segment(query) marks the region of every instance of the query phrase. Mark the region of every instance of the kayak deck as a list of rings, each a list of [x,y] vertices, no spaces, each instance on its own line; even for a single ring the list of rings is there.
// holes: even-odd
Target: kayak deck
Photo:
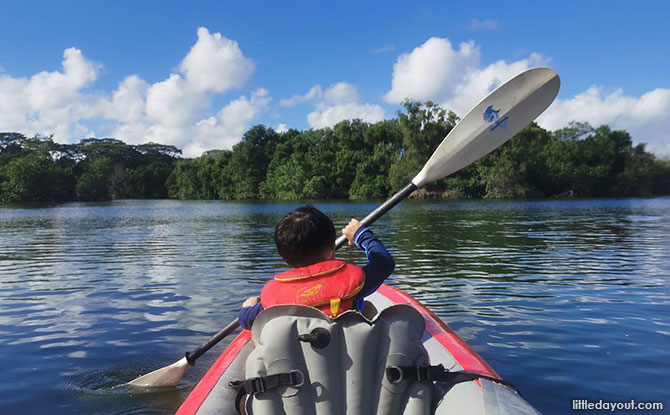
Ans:
[[[424,319],[426,327],[422,341],[432,364],[440,363],[450,370],[464,370],[499,379],[498,374],[475,352],[452,331],[449,327],[418,301],[401,291],[388,285],[382,285],[377,291],[366,298],[379,312],[393,305],[402,304],[410,305],[419,312]],[[207,414],[237,414],[234,404],[236,393],[229,385],[229,381],[245,379],[245,364],[248,356],[254,348],[250,330],[243,330],[224,351],[193,390],[178,410],[176,415]],[[515,413],[534,414],[538,413],[515,392],[510,389],[486,380],[477,380],[450,385],[440,392],[442,400],[435,414],[447,414],[458,413],[481,414],[500,413],[501,408],[513,408]],[[498,410],[491,411],[492,407]]]

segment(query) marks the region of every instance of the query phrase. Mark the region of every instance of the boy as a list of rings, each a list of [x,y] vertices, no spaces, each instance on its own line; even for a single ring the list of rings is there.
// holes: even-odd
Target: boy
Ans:
[[[312,206],[299,207],[281,219],[275,229],[275,243],[279,254],[292,269],[278,275],[264,286],[260,297],[251,297],[244,302],[239,313],[239,323],[245,329],[250,329],[255,317],[266,307],[281,304],[301,304],[319,308],[327,314],[335,316],[349,309],[362,310],[364,297],[374,292],[393,271],[395,264],[391,256],[370,230],[354,218],[342,230],[350,246],[356,246],[364,250],[369,261],[363,268],[335,259],[335,244],[336,234],[334,224],[330,218]]]

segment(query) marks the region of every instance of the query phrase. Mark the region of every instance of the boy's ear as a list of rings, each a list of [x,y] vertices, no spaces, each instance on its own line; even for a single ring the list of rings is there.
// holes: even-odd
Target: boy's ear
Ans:
[[[335,259],[335,251],[332,249],[328,248],[325,252],[323,257],[325,261],[326,260],[330,260]]]

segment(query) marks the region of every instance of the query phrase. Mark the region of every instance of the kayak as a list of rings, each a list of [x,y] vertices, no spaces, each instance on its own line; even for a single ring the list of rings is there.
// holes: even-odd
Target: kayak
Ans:
[[[384,284],[377,291],[366,298],[376,313],[374,321],[389,320],[386,326],[375,321],[374,325],[408,333],[384,334],[383,338],[396,337],[410,345],[401,347],[421,347],[421,353],[427,354],[431,373],[440,373],[437,379],[416,379],[416,367],[411,367],[413,362],[424,368],[421,358],[407,360],[412,351],[390,353],[386,344],[379,377],[374,374],[375,370],[359,370],[353,375],[351,359],[357,360],[353,351],[371,341],[358,339],[356,347],[345,348],[353,357],[346,358],[327,356],[326,367],[311,369],[304,368],[299,385],[280,386],[282,393],[274,393],[276,399],[263,397],[273,393],[263,388],[253,399],[257,405],[252,413],[412,413],[449,414],[539,414],[512,385],[502,380],[496,372],[443,322],[419,302],[400,290]],[[274,306],[260,314],[251,330],[243,330],[222,353],[196,386],[178,410],[176,415],[237,414],[236,402],[240,383],[247,379],[246,372],[267,366],[261,363],[264,345],[264,338],[270,338],[269,343],[280,344],[286,341],[268,328],[270,318],[261,318]],[[323,326],[330,329],[331,320],[316,309],[305,314],[313,314],[306,327]],[[358,320],[367,322],[366,327],[372,324],[358,313],[346,312],[342,325],[346,328],[362,324]],[[301,400],[303,407],[306,398],[310,409],[282,406],[289,402]],[[283,352],[292,354],[301,347],[299,341],[296,345],[286,345]],[[422,331],[417,336],[416,346],[411,346],[412,328]],[[280,333],[291,331],[290,327],[295,327],[296,317],[289,321],[289,329],[280,327]],[[398,355],[410,362],[409,369],[396,361]],[[370,353],[362,359],[373,361],[373,367],[379,360]],[[339,339],[352,334],[338,335],[331,329],[335,343]],[[267,335],[257,329],[257,325],[266,324]],[[265,356],[268,361],[291,360]],[[359,327],[353,334],[367,336]],[[324,395],[332,397],[330,402],[324,403]],[[317,349],[318,345],[312,344],[317,354],[324,354]],[[391,377],[408,377],[401,382]],[[417,315],[420,321],[412,321],[412,314]],[[293,360],[307,361],[310,359],[292,357]],[[319,388],[328,392],[312,393]],[[255,347],[251,332],[259,344]],[[406,325],[399,324],[398,319],[405,320]],[[343,365],[348,372],[339,373]],[[279,406],[279,410],[272,410],[272,405]],[[403,392],[398,389],[404,381]],[[341,398],[339,389],[347,396]],[[372,395],[374,403],[369,403]]]

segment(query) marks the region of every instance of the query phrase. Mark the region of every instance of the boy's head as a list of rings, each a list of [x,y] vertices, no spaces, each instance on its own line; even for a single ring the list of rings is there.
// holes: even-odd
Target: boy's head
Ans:
[[[334,225],[331,219],[319,210],[311,206],[305,206],[297,209],[282,218],[275,228],[275,243],[279,254],[286,262],[290,266],[295,268],[310,265],[328,259],[328,255],[334,253],[336,233]]]

